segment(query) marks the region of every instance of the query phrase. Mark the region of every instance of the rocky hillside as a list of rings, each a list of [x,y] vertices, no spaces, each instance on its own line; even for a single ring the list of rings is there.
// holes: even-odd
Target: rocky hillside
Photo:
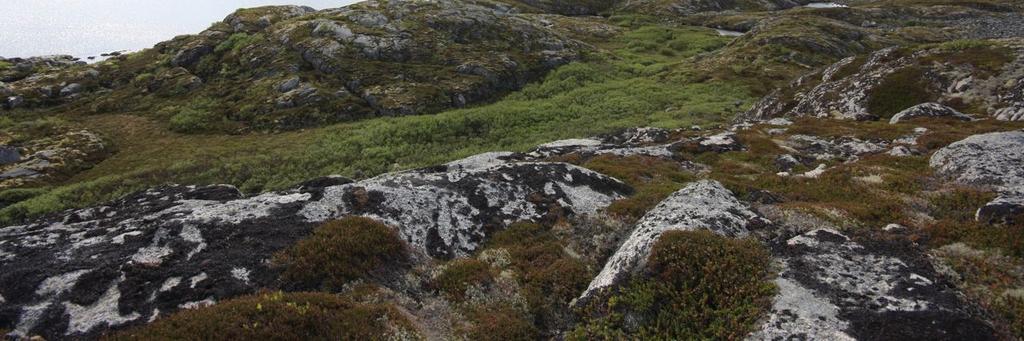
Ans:
[[[442,1],[369,1],[333,10],[286,6],[239,10],[205,30],[92,65],[61,56],[0,59],[0,290],[0,333],[11,339],[583,339],[837,339],[1020,340],[1024,333],[1024,72],[1024,7],[1012,0],[854,0],[826,4],[801,1],[534,1],[446,0]]]

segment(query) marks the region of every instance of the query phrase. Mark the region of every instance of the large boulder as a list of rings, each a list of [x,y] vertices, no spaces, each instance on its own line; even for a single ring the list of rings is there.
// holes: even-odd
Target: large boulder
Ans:
[[[954,143],[937,151],[930,160],[931,167],[935,169],[937,174],[962,184],[977,186],[993,189],[999,193],[997,198],[978,209],[976,219],[983,222],[1001,222],[1009,220],[1024,212],[1024,131],[1012,131],[975,135]]]
[[[931,102],[920,104],[899,112],[890,119],[890,124],[894,124],[912,119],[926,117],[944,117],[956,119],[964,121],[971,121],[971,117],[947,106],[938,103]]]
[[[492,233],[515,221],[555,219],[574,214],[591,214],[631,192],[629,187],[618,180],[565,163],[494,163],[458,162],[459,167],[448,166],[386,175],[353,183],[340,179],[306,184],[295,190],[244,197],[231,186],[195,187],[174,186],[147,190],[101,206],[68,211],[22,225],[0,227],[0,325],[16,326],[15,335],[41,335],[49,339],[91,337],[109,328],[142,323],[181,309],[209,304],[275,285],[276,271],[267,262],[273,254],[309,234],[318,222],[350,215],[366,216],[391,224],[416,251],[440,258],[469,255]]]
[[[766,226],[769,222],[750,210],[748,206],[740,202],[731,192],[716,181],[704,180],[692,183],[671,195],[642,217],[631,234],[606,263],[600,274],[593,279],[582,297],[586,298],[597,290],[615,285],[643,267],[654,244],[663,233],[670,231],[688,231],[705,229],[721,235],[736,237],[746,236],[753,229]]]
[[[930,160],[930,164],[937,174],[962,184],[982,186],[1001,187],[1024,187],[1024,131],[1010,131],[975,135],[949,145],[934,153]]]
[[[789,239],[774,250],[783,269],[775,281],[778,291],[769,314],[763,323],[748,339],[753,340],[785,340],[794,339],[833,340],[956,339],[997,340],[994,330],[962,301],[958,292],[933,269],[926,256],[905,245],[893,242],[860,243],[833,229],[816,229]]]

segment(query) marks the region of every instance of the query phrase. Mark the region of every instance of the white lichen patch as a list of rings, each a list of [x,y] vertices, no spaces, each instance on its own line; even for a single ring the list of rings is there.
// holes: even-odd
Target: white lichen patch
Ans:
[[[168,216],[188,222],[199,223],[219,222],[225,224],[238,224],[244,221],[253,220],[270,216],[271,210],[285,204],[303,201],[310,199],[311,195],[306,193],[282,194],[274,193],[268,193],[254,197],[223,202],[208,200],[181,200],[178,205],[156,214],[152,218]]]
[[[163,258],[170,255],[175,251],[171,248],[166,246],[150,246],[139,249],[130,259],[132,263],[152,266],[162,264]]]
[[[198,283],[199,283],[207,279],[208,277],[207,273],[203,272],[199,274],[194,276],[189,279],[190,284],[190,288],[195,289]]]
[[[216,304],[216,301],[211,297],[199,301],[187,302],[179,305],[179,308],[186,309],[194,309],[206,307]]]
[[[181,277],[173,277],[166,279],[159,289],[158,292],[166,292],[172,290],[172,289],[180,284],[182,279]]]
[[[250,274],[251,274],[250,270],[243,268],[233,268],[231,272],[232,277],[246,284],[250,284]]]
[[[38,304],[22,307],[21,314],[19,317],[19,321],[12,333],[15,335],[22,337],[27,337],[29,332],[37,325],[42,316],[52,303],[50,302],[43,302]]]
[[[36,296],[43,296],[58,295],[71,289],[77,282],[81,276],[91,271],[91,270],[86,269],[69,272],[61,275],[48,278],[40,284],[36,291]]]
[[[64,302],[65,310],[69,317],[69,324],[65,335],[72,335],[78,333],[87,333],[95,327],[103,325],[111,326],[115,326],[141,318],[138,312],[133,312],[127,315],[120,315],[118,304],[121,294],[118,288],[118,282],[114,282],[107,290],[96,302],[88,306],[82,306],[68,302]]]
[[[855,340],[844,332],[849,324],[838,317],[840,309],[826,299],[817,296],[812,290],[802,286],[797,282],[784,278],[777,278],[775,281],[778,291],[772,303],[771,313],[759,329],[747,337],[748,340],[774,340],[785,339],[793,335],[800,335],[809,340]]]

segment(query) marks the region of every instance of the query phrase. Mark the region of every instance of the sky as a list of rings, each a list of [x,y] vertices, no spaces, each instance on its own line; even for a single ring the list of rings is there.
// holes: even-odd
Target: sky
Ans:
[[[80,57],[86,57],[119,50],[136,50],[147,48],[181,34],[197,33],[239,8],[269,5],[296,4],[309,6],[319,9],[345,6],[359,1],[354,0],[112,0],[0,0],[3,13],[0,17],[0,56],[9,58],[57,54],[68,54]]]

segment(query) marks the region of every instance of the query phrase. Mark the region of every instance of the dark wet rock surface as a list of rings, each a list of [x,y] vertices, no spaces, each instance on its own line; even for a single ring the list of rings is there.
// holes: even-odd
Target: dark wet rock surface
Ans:
[[[590,214],[632,191],[620,181],[578,167],[560,163],[511,163],[481,167],[448,167],[392,174],[352,183],[338,178],[325,178],[305,184],[300,189],[245,198],[231,186],[195,187],[171,186],[144,191],[102,206],[65,212],[27,224],[0,228],[0,293],[5,301],[0,311],[0,323],[14,326],[19,335],[42,335],[48,338],[92,335],[105,328],[139,323],[185,308],[198,307],[274,285],[276,274],[267,262],[271,255],[307,235],[317,222],[349,215],[371,216],[399,228],[401,236],[420,252],[439,258],[461,257],[475,250],[491,233],[515,221],[552,219],[577,214]]]
[[[996,340],[996,333],[984,320],[979,319],[977,310],[964,302],[958,292],[933,269],[926,256],[912,245],[893,241],[858,241],[835,230],[818,229],[785,240],[773,248],[783,269],[776,281],[779,290],[768,317],[760,329],[747,338],[754,340],[814,339],[846,340],[853,339],[870,340],[911,338]]]

